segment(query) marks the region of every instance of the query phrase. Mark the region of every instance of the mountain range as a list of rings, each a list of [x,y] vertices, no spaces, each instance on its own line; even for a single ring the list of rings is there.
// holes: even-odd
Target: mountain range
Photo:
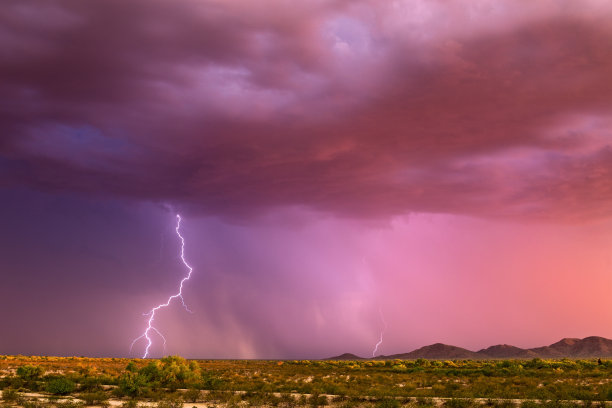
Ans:
[[[573,338],[565,338],[548,346],[525,349],[506,344],[496,345],[477,351],[471,351],[460,347],[438,343],[422,347],[407,353],[375,356],[371,359],[404,359],[409,360],[423,358],[427,359],[448,360],[475,359],[521,359],[544,358],[591,358],[595,357],[612,358],[612,340],[596,336],[591,336],[583,339]],[[329,358],[329,360],[354,360],[367,359],[350,353],[346,353],[341,355]]]

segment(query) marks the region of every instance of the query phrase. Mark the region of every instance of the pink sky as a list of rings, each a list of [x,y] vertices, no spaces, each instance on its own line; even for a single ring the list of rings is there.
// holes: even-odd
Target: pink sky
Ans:
[[[124,355],[144,322],[140,314],[171,292],[182,269],[177,264],[172,212],[182,212],[195,276],[185,293],[194,315],[170,308],[158,321],[168,334],[168,351],[192,357],[322,357],[348,351],[367,356],[379,337],[381,308],[389,325],[380,352],[398,353],[438,341],[475,349],[502,342],[524,347],[547,345],[563,337],[612,336],[612,79],[612,7],[608,1],[320,1],[296,1],[110,0],[39,2],[24,0],[6,4],[0,11],[0,181],[2,295],[8,304],[24,302],[18,310],[0,312],[13,329],[0,340],[0,353]],[[45,330],[45,337],[20,322],[38,320]]]

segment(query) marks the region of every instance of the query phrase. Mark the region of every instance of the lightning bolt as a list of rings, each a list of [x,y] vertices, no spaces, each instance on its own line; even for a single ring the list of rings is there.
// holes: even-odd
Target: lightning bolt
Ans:
[[[372,357],[375,357],[375,355],[379,347],[382,343],[383,341],[383,337],[384,333],[387,329],[387,324],[384,318],[381,307],[380,309],[379,307],[379,312],[381,320],[384,326],[380,334],[380,338],[378,342],[376,344],[372,353]]]
[[[177,235],[180,239],[181,245],[180,257],[184,266],[188,269],[188,273],[180,282],[178,292],[168,297],[167,301],[154,307],[148,312],[143,315],[149,316],[147,328],[142,335],[133,340],[129,351],[131,351],[135,343],[142,339],[146,339],[147,344],[142,358],[148,358],[150,348],[152,345],[152,338],[149,336],[154,333],[161,337],[164,343],[164,351],[166,346],[166,340],[162,333],[158,329],[153,326],[156,312],[163,308],[167,307],[175,299],[180,299],[183,306],[188,312],[192,313],[185,303],[182,293],[184,283],[190,279],[193,269],[187,262],[184,255],[185,245],[185,241],[180,232],[180,227],[182,219],[178,213],[176,216],[177,222],[175,230]]]

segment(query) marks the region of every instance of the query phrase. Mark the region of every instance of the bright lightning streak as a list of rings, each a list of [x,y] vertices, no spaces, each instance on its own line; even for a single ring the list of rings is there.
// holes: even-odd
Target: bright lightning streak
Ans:
[[[178,213],[176,216],[177,220],[175,231],[181,242],[181,246],[180,257],[183,263],[188,270],[188,274],[180,281],[179,290],[176,294],[172,295],[167,299],[166,303],[160,304],[152,308],[149,312],[145,313],[145,316],[149,316],[147,327],[143,334],[134,340],[131,345],[130,350],[131,350],[135,343],[144,338],[147,340],[147,345],[144,354],[142,358],[148,358],[150,348],[152,345],[152,339],[150,336],[151,332],[155,333],[163,339],[164,343],[164,351],[166,346],[166,340],[162,333],[158,329],[153,326],[155,315],[157,311],[170,305],[171,302],[175,299],[180,299],[183,306],[187,311],[191,312],[185,303],[182,293],[184,283],[190,279],[193,269],[187,262],[184,255],[185,240],[184,239],[180,232],[180,227],[182,219]]]
[[[381,319],[382,322],[384,326],[380,334],[380,338],[378,342],[376,344],[372,353],[372,357],[375,357],[377,351],[379,347],[382,343],[383,341],[383,337],[384,333],[387,329],[387,324],[384,318],[382,311],[383,310],[379,308],[379,312]]]

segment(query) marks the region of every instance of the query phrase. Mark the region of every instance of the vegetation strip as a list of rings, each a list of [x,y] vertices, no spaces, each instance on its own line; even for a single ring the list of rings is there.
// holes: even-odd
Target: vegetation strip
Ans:
[[[384,407],[415,406],[508,406],[535,407],[606,406],[606,401],[612,400],[612,360],[485,360],[435,361],[426,360],[346,361],[308,360],[296,361],[224,360],[188,360],[175,356],[159,360],[0,356],[0,387],[3,391],[3,407],[41,408],[48,406],[63,408],[85,405],[134,407],[138,404],[163,408],[226,406],[275,406],[282,407],[331,405],[346,408],[361,406]]]

